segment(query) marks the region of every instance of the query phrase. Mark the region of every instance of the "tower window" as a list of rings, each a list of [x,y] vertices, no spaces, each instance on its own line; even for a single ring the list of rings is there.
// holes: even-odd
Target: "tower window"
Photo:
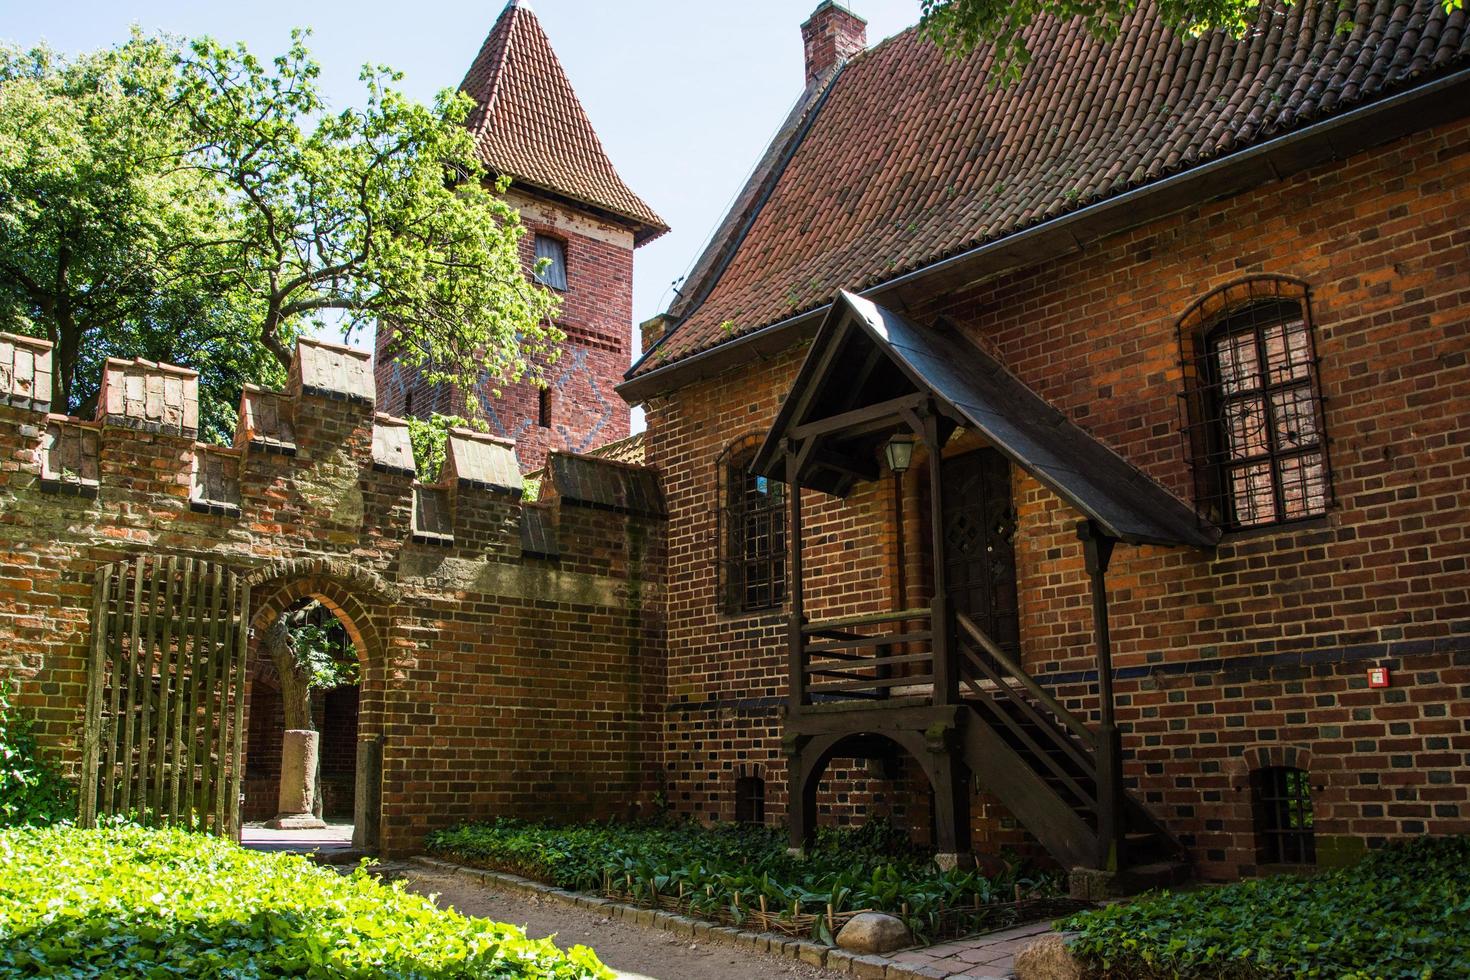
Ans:
[[[550,428],[552,424],[553,398],[553,393],[550,387],[538,389],[538,425],[543,428]]]
[[[537,280],[548,287],[563,291],[567,289],[565,246],[562,241],[545,235],[536,235],[534,240],[536,263],[539,269],[536,275]]]
[[[735,821],[741,824],[763,824],[765,819],[764,804],[764,780],[756,776],[741,776],[736,779],[735,788]]]
[[[1259,864],[1316,864],[1311,790],[1307,773],[1300,768],[1276,766],[1256,770],[1252,775],[1252,795]]]

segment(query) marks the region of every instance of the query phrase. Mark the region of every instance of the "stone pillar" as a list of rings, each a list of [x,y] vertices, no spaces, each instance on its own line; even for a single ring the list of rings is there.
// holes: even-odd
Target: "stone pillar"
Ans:
[[[286,730],[283,735],[281,776],[278,800],[278,815],[266,825],[273,829],[295,830],[325,828],[325,823],[313,813],[320,735],[312,730]]]

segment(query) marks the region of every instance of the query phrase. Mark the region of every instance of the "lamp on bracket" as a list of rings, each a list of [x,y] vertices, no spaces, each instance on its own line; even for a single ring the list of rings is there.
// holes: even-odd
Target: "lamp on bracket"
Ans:
[[[886,463],[891,471],[896,474],[901,475],[910,467],[915,441],[911,435],[901,434],[892,437],[885,445],[883,450]]]

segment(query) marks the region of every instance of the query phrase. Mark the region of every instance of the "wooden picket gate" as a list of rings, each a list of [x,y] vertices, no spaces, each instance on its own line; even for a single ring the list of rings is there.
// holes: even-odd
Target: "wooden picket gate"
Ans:
[[[95,580],[79,819],[82,826],[94,826],[99,816],[124,815],[149,822],[238,837],[242,759],[249,592],[241,576],[221,564],[186,557],[149,555],[102,566]]]

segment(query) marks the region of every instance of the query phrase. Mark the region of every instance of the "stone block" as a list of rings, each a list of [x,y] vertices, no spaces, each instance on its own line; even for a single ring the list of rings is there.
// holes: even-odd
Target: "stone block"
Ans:
[[[372,355],[368,352],[304,337],[298,339],[296,355],[290,369],[291,391],[311,395],[360,403],[370,406],[375,403],[375,384],[372,371]]]
[[[192,439],[198,435],[198,372],[189,369],[138,359],[129,361],[109,357],[104,366],[102,384],[98,399],[97,417],[108,425],[176,435]]]
[[[53,345],[44,339],[27,337],[9,333],[0,333],[0,403],[41,412],[49,412],[52,406],[53,378]]]
[[[853,975],[864,980],[884,980],[891,964],[886,958],[874,955],[860,955],[852,958],[851,963],[851,971]]]
[[[372,437],[372,461],[374,469],[385,472],[411,476],[416,475],[416,465],[413,453],[409,427],[406,421],[381,414],[374,417]]]
[[[1014,970],[1018,980],[1081,980],[1084,974],[1080,965],[1068,949],[1065,935],[1056,933],[1047,933],[1031,941],[1015,955]]]

